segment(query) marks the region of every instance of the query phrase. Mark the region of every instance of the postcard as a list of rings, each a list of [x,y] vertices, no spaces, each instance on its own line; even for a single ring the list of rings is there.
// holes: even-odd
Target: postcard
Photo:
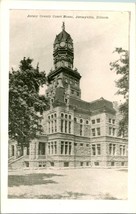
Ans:
[[[10,3],[5,1],[2,5],[2,72],[1,76],[2,118],[2,142],[1,146],[2,156],[2,213],[62,213],[73,213],[77,212],[96,213],[110,212],[119,213],[135,212],[136,208],[134,203],[135,193],[134,187],[136,175],[135,166],[135,134],[134,130],[135,124],[135,85],[136,80],[135,73],[135,52],[134,47],[135,23],[135,12],[133,3],[118,3],[56,2],[36,2],[11,1]]]

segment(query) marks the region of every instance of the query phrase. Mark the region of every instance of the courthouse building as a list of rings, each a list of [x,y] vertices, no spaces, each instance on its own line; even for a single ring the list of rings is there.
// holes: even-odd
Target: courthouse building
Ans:
[[[62,30],[56,37],[53,46],[53,51],[54,69],[50,71],[47,77],[47,84],[46,96],[49,101],[50,108],[44,112],[42,121],[43,131],[42,135],[37,136],[37,138],[31,141],[29,148],[29,153],[25,147],[24,149],[24,153],[21,157],[19,153],[19,148],[16,143],[11,141],[9,144],[9,167],[15,167],[20,166],[37,168],[38,167],[98,167],[127,166],[127,139],[118,136],[118,118],[116,118],[116,112],[113,103],[101,97],[101,98],[91,102],[87,102],[81,99],[81,90],[80,86],[81,76],[78,70],[74,68],[74,45],[71,36],[66,32],[64,23],[63,22]]]

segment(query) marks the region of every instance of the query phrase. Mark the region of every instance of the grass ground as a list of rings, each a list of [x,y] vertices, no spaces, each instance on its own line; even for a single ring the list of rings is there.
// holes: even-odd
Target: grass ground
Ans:
[[[41,170],[29,171],[28,170],[22,171],[13,171],[9,172],[8,185],[8,198],[26,198],[47,199],[94,199],[92,200],[99,199],[113,200],[120,199],[118,200],[127,199],[127,169],[73,169],[61,170],[53,169],[48,170],[44,169],[45,170]]]

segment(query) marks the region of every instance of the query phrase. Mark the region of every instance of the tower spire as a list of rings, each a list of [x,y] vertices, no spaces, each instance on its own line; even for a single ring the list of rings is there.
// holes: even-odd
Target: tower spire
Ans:
[[[64,32],[65,28],[65,23],[63,21],[62,25],[62,29]]]

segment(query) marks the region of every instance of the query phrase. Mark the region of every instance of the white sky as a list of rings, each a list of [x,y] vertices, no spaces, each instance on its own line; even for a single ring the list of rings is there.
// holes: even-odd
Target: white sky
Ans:
[[[81,94],[83,100],[92,101],[101,97],[113,101],[117,100],[120,101],[121,97],[115,95],[117,89],[113,80],[117,79],[117,75],[112,71],[110,69],[109,63],[115,60],[114,54],[112,53],[116,47],[121,47],[125,49],[129,48],[128,38],[129,40],[129,16],[128,12],[120,12],[78,11],[58,11],[36,10],[12,10],[10,13],[10,68],[17,69],[20,61],[24,57],[29,57],[34,59],[33,65],[35,66],[39,61],[40,70],[45,70],[47,74],[53,66],[53,45],[56,34],[61,32],[62,21],[65,21],[65,29],[72,37],[74,44],[74,65],[78,70],[82,77],[80,83],[82,92]],[[28,15],[51,15],[51,18],[39,17],[36,18],[28,17]],[[73,16],[73,18],[53,18],[52,15],[57,15],[61,16],[65,15],[69,16]],[[74,18],[77,16],[91,16],[95,18]],[[102,16],[103,18],[99,19],[95,17]]]

